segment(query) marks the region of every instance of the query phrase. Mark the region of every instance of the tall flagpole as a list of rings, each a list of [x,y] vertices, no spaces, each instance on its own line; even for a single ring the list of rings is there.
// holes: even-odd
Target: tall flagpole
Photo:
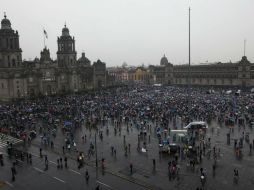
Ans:
[[[190,49],[191,48],[190,45],[190,10],[191,10],[189,6],[189,63],[188,76],[189,81],[188,82],[189,87],[190,89],[191,79],[190,70],[190,66],[191,62],[190,64],[191,60]]]
[[[244,39],[244,57],[246,54],[246,39]]]

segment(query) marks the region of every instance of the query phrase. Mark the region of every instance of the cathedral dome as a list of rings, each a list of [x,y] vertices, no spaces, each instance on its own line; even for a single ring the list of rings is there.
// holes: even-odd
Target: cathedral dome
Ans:
[[[64,27],[62,30],[62,36],[69,36],[69,30],[66,26],[66,23]]]
[[[4,19],[2,19],[1,24],[1,29],[11,29],[11,23],[9,19],[8,20],[6,15],[4,15]]]
[[[160,65],[167,65],[168,64],[168,60],[165,56],[165,53],[164,56],[161,58]]]

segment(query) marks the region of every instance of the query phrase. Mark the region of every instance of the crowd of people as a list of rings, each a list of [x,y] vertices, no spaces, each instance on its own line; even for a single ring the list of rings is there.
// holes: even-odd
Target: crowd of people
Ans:
[[[216,125],[211,130],[216,130],[219,134],[219,127],[226,126],[229,128],[229,133],[234,132],[234,125],[243,130],[243,137],[235,141],[236,156],[240,157],[240,152],[243,139],[246,138],[245,133],[245,128],[252,128],[254,121],[254,107],[253,94],[245,92],[241,94],[226,94],[222,90],[208,91],[206,89],[178,87],[158,87],[141,85],[134,87],[121,87],[117,88],[100,90],[78,95],[55,96],[9,103],[0,105],[0,132],[19,138],[23,139],[25,143],[31,141],[36,133],[40,133],[42,144],[53,147],[57,129],[60,128],[65,135],[65,143],[63,146],[63,154],[66,149],[75,148],[75,129],[84,125],[89,129],[93,129],[97,130],[100,138],[104,138],[102,128],[113,127],[116,134],[121,131],[122,126],[126,126],[128,131],[131,127],[135,127],[142,132],[143,128],[147,131],[154,131],[158,126],[165,129],[181,129],[192,121],[204,121],[210,124],[215,121]],[[211,143],[209,138],[203,138],[192,144],[191,151],[195,150],[195,156],[188,160],[188,166],[194,169],[196,164],[202,162],[202,155],[209,157],[213,153],[214,162],[213,165],[213,170],[215,174],[216,158],[220,155],[220,149]],[[169,179],[171,179],[179,176],[178,157],[182,159],[189,157],[190,150],[188,146],[183,146],[178,151],[178,156],[173,160],[168,163]],[[201,167],[201,182],[202,188],[205,184],[205,172]],[[130,150],[131,143],[125,146],[125,155]],[[89,149],[89,154],[93,154],[94,148],[92,143]],[[113,146],[111,146],[112,155],[116,154]],[[82,136],[82,142],[86,141],[87,136]],[[254,140],[249,142],[252,150]],[[59,167],[63,164],[59,158],[58,162]],[[140,146],[140,136],[138,139],[138,146]],[[155,160],[153,164],[155,168]]]

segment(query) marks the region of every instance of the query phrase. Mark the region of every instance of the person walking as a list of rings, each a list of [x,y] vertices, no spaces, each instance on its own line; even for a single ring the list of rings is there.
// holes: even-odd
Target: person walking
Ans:
[[[214,164],[212,165],[213,177],[215,177],[215,175],[216,165]]]
[[[65,157],[64,160],[65,164],[65,168],[68,168],[67,161],[67,157]]]
[[[57,169],[61,168],[60,167],[60,162],[58,158],[57,160]]]
[[[63,165],[62,161],[63,161],[61,156],[60,158],[60,168],[63,169]]]
[[[156,161],[157,160],[153,159],[153,170],[157,169],[156,168]]]
[[[65,148],[66,147],[62,146],[62,151],[64,155],[65,153]]]
[[[45,156],[45,171],[49,170],[48,169],[48,159],[46,154]]]
[[[132,176],[133,170],[133,164],[131,162],[130,167],[130,173]]]
[[[238,184],[239,176],[238,170],[236,169],[234,169],[234,183],[237,184]]]
[[[86,184],[88,184],[89,180],[89,174],[87,169],[85,175],[86,180]]]
[[[32,155],[33,154],[29,153],[29,163],[32,164]]]
[[[16,170],[14,166],[12,166],[11,169],[12,177],[12,181],[15,181]]]
[[[40,154],[40,158],[42,158],[42,148],[40,148],[39,151]]]
[[[4,166],[3,155],[4,154],[0,153],[0,165],[3,166]]]
[[[116,148],[114,148],[114,156],[116,159]]]

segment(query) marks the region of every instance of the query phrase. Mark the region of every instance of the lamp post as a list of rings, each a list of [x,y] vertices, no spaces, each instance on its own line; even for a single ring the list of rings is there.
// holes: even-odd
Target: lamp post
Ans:
[[[190,64],[191,60],[190,49],[191,48],[190,45],[190,10],[191,10],[189,6],[189,60],[188,75],[188,85],[190,86],[188,86],[190,89],[191,79],[190,70],[190,66],[191,62]]]
[[[97,136],[95,132],[95,149],[96,163],[96,168],[98,168],[98,164],[97,151],[97,143],[96,136]]]

